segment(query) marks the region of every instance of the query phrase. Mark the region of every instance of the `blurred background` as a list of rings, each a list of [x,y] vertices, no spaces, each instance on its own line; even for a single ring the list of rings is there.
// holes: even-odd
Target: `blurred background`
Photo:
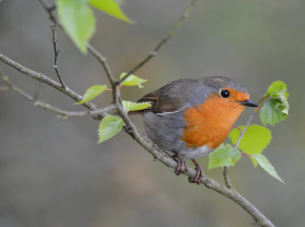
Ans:
[[[115,137],[101,144],[97,144],[97,134],[98,122],[89,117],[59,120],[55,114],[34,107],[20,96],[10,91],[0,91],[0,226],[13,227],[55,227],[176,226],[225,226],[244,227],[253,225],[253,219],[240,207],[229,199],[202,186],[190,185],[185,176],[177,177],[173,171],[159,162],[153,162],[153,157],[125,133],[121,133]],[[182,78],[222,75],[232,77],[247,88],[253,101],[259,101],[273,81],[282,80],[288,84],[290,107],[290,117],[271,128],[273,138],[264,153],[287,184],[282,184],[260,168],[255,169],[250,161],[245,156],[230,171],[231,181],[238,191],[251,202],[277,226],[304,226],[305,190],[304,116],[305,50],[305,2],[301,0],[288,1],[282,0],[232,0],[205,0],[199,2],[181,28],[152,61],[135,74],[140,77],[148,79],[143,88],[125,87],[121,90],[125,100],[135,100],[171,81]],[[131,69],[151,51],[170,29],[187,7],[190,1],[180,0],[125,0],[123,8],[125,13],[138,24],[133,25],[117,20],[96,10],[97,30],[91,42],[106,57],[116,76]],[[54,58],[49,17],[38,1],[4,0],[0,5],[0,52],[23,65],[58,80],[52,67]],[[91,55],[83,56],[63,31],[58,29],[58,45],[61,49],[58,65],[64,80],[69,87],[81,95],[93,84],[109,84],[101,66]],[[10,77],[12,82],[31,94],[40,93],[39,99],[63,109],[83,111],[85,107],[73,105],[74,101],[63,94],[0,63],[3,72]],[[223,183],[222,168],[207,170],[208,158],[199,159],[207,176]],[[92,101],[101,107],[108,105],[111,100],[111,93],[106,93]],[[247,109],[239,119],[237,125],[245,124],[252,111]],[[141,118],[132,118],[137,126],[143,131]],[[254,123],[260,124],[259,117],[255,116]]]

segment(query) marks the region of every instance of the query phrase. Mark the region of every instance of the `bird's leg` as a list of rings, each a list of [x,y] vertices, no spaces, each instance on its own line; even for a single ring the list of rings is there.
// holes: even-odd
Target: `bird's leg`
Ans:
[[[183,173],[187,171],[187,166],[181,154],[177,154],[176,156],[177,160],[177,167],[175,171],[175,173],[177,176],[181,174],[179,173]]]
[[[190,183],[197,183],[199,185],[202,181],[203,179],[204,181],[205,174],[204,176],[203,170],[201,166],[195,159],[191,159],[191,161],[195,164],[196,168],[195,167],[196,173],[196,174],[195,178],[191,178],[189,177],[188,179]]]

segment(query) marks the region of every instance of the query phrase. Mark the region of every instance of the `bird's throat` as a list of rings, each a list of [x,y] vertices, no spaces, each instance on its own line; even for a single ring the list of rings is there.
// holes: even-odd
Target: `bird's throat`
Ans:
[[[195,107],[186,109],[184,115],[186,125],[182,133],[181,139],[185,142],[187,147],[196,147],[207,146],[213,149],[217,148],[225,139],[229,133],[233,125],[240,115],[245,108],[237,103],[229,102],[225,99],[222,99],[215,95],[207,98],[204,104],[198,105]]]

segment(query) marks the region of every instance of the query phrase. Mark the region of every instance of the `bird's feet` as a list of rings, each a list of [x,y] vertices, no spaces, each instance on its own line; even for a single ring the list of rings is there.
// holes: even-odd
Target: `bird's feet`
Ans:
[[[196,173],[195,178],[188,177],[189,183],[197,183],[198,186],[203,180],[204,180],[205,176],[203,172],[203,170],[201,166],[201,164],[200,166],[196,160],[192,159],[192,162],[195,164],[196,168],[195,167]]]
[[[181,174],[179,173],[183,173],[187,172],[187,166],[181,154],[177,154],[177,167],[175,171],[175,173],[177,176]]]

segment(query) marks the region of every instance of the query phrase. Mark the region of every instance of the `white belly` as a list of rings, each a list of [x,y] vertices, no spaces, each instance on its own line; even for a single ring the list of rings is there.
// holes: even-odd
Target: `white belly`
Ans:
[[[201,146],[203,147],[194,148],[190,148],[179,153],[181,153],[183,157],[183,158],[188,159],[196,159],[207,155],[212,152],[212,149],[206,146]]]

